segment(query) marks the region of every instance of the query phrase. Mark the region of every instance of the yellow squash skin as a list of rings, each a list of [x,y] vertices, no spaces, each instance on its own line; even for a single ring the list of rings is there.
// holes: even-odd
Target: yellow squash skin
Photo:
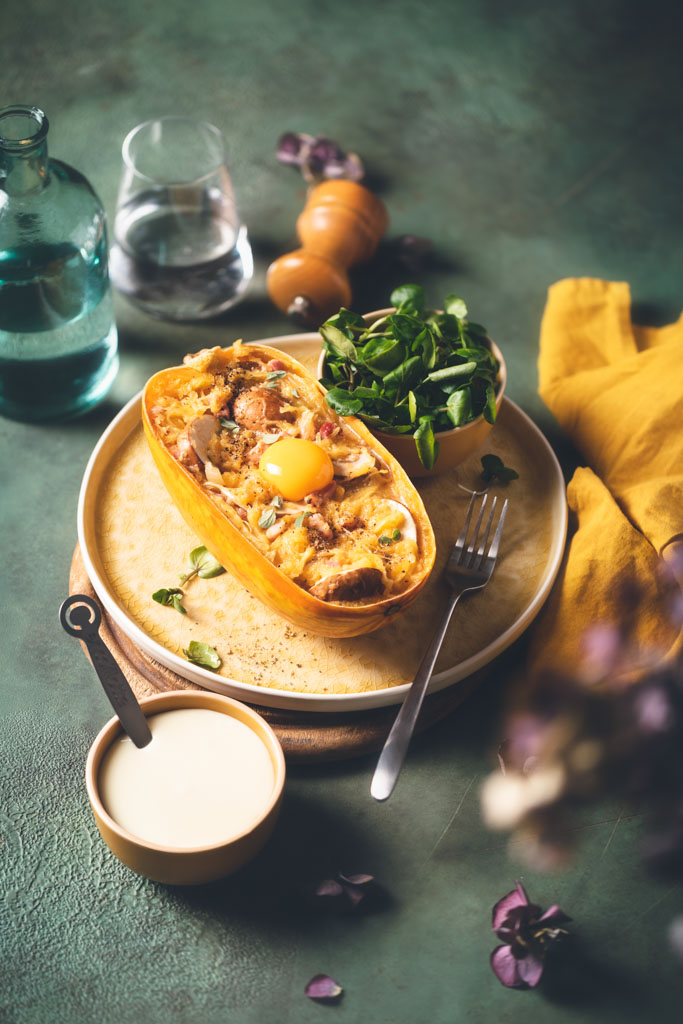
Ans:
[[[412,586],[401,594],[362,604],[328,602],[315,597],[294,582],[259,552],[244,533],[228,519],[186,468],[174,458],[157,433],[151,412],[161,395],[174,392],[180,382],[201,381],[212,375],[191,366],[184,365],[161,371],[151,378],[144,389],[142,401],[142,420],[148,444],[164,485],[189,528],[218,560],[249,592],[297,627],[325,637],[350,637],[372,632],[403,611],[414,601],[433,568],[435,553],[434,534],[421,498],[407,475],[391,454],[373,437],[361,420],[348,416],[343,420],[389,467],[393,476],[392,486],[397,499],[409,508],[416,522],[423,565]],[[307,378],[324,395],[324,390],[299,362],[280,350],[261,345],[241,345],[241,354],[264,363],[277,358],[290,370]],[[228,367],[234,360],[233,349],[212,349],[212,356]]]

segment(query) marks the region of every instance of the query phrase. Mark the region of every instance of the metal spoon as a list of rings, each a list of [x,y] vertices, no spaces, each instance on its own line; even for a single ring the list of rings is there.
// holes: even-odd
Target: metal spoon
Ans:
[[[66,632],[82,641],[86,646],[93,665],[105,692],[124,730],[138,749],[145,747],[153,738],[146,718],[126,678],[98,633],[101,622],[101,613],[98,605],[88,595],[76,594],[66,599],[61,606],[59,614],[61,624]]]

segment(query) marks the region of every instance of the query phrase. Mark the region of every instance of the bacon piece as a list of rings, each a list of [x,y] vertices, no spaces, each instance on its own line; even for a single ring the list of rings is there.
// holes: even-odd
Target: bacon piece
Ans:
[[[276,392],[272,389],[257,387],[242,392],[235,400],[233,404],[233,419],[241,426],[254,431],[265,431],[271,424],[283,421],[291,422],[294,418],[294,413],[290,410],[283,409],[280,398]]]
[[[362,597],[375,595],[383,589],[383,576],[379,569],[366,566],[327,576],[310,588],[310,594],[324,601],[355,600]]]
[[[333,480],[325,487],[306,496],[304,500],[306,504],[312,505],[316,509],[321,508],[334,494],[337,486],[335,481]]]
[[[334,537],[334,532],[332,527],[320,513],[316,513],[304,519],[305,524],[307,528],[317,532],[327,541],[332,541]]]

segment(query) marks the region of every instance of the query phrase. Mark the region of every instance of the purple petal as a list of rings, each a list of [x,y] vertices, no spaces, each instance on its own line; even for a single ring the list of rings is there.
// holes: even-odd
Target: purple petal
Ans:
[[[345,155],[336,142],[323,136],[318,136],[311,145],[310,152],[311,159],[322,165],[329,163],[343,161]]]
[[[522,906],[528,907],[529,903],[527,895],[520,883],[516,881],[516,889],[510,892],[495,904],[492,914],[492,926],[494,931],[502,926],[510,910]]]
[[[320,882],[315,889],[315,895],[321,897],[336,897],[341,895],[344,891],[342,885],[334,879],[327,879]]]
[[[279,139],[277,145],[277,158],[281,163],[299,165],[305,157],[309,150],[312,137],[302,133],[286,132]]]
[[[536,986],[540,980],[543,973],[544,965],[542,960],[530,954],[526,957],[517,961],[518,972],[520,980],[529,987],[532,988]]]
[[[538,923],[543,922],[546,924],[560,925],[571,921],[572,919],[567,915],[556,905],[552,905],[549,909],[544,912],[542,916],[538,919]]]
[[[346,876],[340,873],[337,877],[341,882],[356,886],[366,885],[374,881],[374,876],[367,874],[357,874],[350,876]]]
[[[494,973],[500,982],[506,987],[520,987],[522,983],[519,975],[518,968],[519,961],[513,955],[510,947],[506,945],[498,946],[492,953],[490,960],[491,966]]]
[[[362,886],[344,885],[343,888],[348,899],[352,906],[356,906],[365,898],[366,893]]]
[[[338,999],[344,990],[330,976],[323,974],[316,974],[308,983],[305,988],[305,993],[310,999],[333,1000]]]

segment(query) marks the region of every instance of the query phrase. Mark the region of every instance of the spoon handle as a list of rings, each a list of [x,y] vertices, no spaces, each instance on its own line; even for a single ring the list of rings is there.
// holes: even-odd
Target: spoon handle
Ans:
[[[149,725],[125,676],[101,638],[98,631],[101,621],[101,613],[97,604],[86,595],[76,594],[64,601],[60,609],[60,622],[67,633],[79,639],[85,644],[93,665],[105,692],[124,730],[138,749],[145,746],[153,739]]]

